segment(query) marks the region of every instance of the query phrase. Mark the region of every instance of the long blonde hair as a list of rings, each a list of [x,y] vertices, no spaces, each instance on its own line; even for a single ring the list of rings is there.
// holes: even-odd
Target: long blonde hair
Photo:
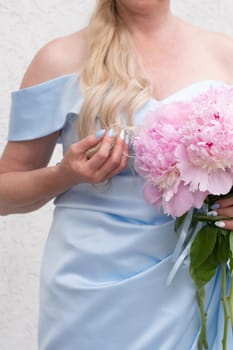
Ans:
[[[79,136],[82,138],[94,132],[97,126],[97,118],[99,118],[99,127],[107,129],[116,125],[133,125],[133,116],[135,111],[151,96],[149,82],[143,76],[140,71],[131,37],[124,23],[117,13],[115,0],[99,0],[95,11],[90,21],[88,28],[88,49],[87,58],[80,77],[80,82],[81,90],[84,96],[84,102],[82,106],[78,120],[78,126]]]

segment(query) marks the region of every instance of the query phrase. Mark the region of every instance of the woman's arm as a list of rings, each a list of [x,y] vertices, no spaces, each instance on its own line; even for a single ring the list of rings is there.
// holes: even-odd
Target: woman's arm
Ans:
[[[117,137],[116,144],[113,151],[110,155],[112,139],[107,132],[100,138],[93,135],[89,136],[83,140],[71,146],[58,166],[47,166],[56,143],[59,132],[56,132],[48,136],[38,139],[30,141],[8,142],[0,160],[0,215],[6,215],[12,213],[19,213],[32,211],[40,207],[58,195],[69,189],[70,187],[83,182],[96,183],[107,179],[124,169],[127,163],[127,158],[124,154],[128,151],[128,147],[125,143],[123,137]],[[26,88],[61,75],[77,71],[81,63],[84,52],[85,32],[82,31],[73,35],[53,41],[40,50],[30,65],[23,79],[21,88]],[[91,159],[87,159],[86,154],[87,150],[98,144],[102,140],[102,144],[98,151]],[[79,50],[75,49],[77,46]]]
[[[46,167],[55,146],[58,135],[55,132],[54,134],[37,140],[21,142],[8,142],[2,155],[0,161],[0,214],[4,215],[10,213],[26,211],[30,211],[30,205],[27,209],[27,204],[37,205],[37,202],[41,202],[41,199],[36,196],[36,185],[33,192],[32,189],[31,189],[33,182],[35,170],[41,168]],[[35,198],[32,200],[33,193]],[[40,204],[43,205],[46,201]]]
[[[56,140],[57,135],[55,134],[37,140],[24,142],[9,142],[4,152],[0,161],[0,215],[5,215],[15,213],[29,212],[42,206],[53,198],[67,190],[72,186],[85,182],[92,183],[97,183],[106,180],[125,168],[127,164],[127,158],[124,154],[129,150],[123,138],[118,135],[113,152],[110,153],[112,139],[107,132],[102,138],[91,135],[79,142],[72,145],[65,155],[60,164],[56,166],[46,167]],[[86,156],[86,151],[101,141],[101,146],[96,154],[90,160]]]

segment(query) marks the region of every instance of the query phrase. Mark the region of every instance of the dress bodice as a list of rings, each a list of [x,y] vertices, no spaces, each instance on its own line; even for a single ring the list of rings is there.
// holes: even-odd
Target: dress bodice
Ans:
[[[10,123],[8,139],[15,141],[28,140],[44,136],[61,129],[60,140],[63,146],[63,153],[65,153],[72,143],[78,141],[77,130],[77,120],[83,100],[79,85],[79,76],[75,74],[68,74],[31,87],[16,91],[12,93],[12,102]],[[77,207],[80,209],[99,210],[106,211],[121,216],[126,216],[130,219],[161,223],[171,219],[161,213],[157,213],[155,208],[145,203],[142,192],[143,180],[129,169],[117,175],[112,181],[110,186],[83,184],[75,186],[68,191],[61,195],[55,200],[55,204],[59,205]],[[217,81],[205,80],[192,84],[160,101],[153,98],[150,99],[139,108],[135,114],[134,119],[135,124],[140,124],[147,113],[161,103],[168,103],[175,100],[185,100],[189,99],[213,85],[218,85],[223,83]],[[132,197],[134,201],[134,205],[132,208]]]
[[[79,84],[79,75],[74,73],[64,75],[30,87],[11,92],[11,107],[8,140],[17,141],[30,140],[48,135],[58,130],[62,130],[64,145],[68,146],[68,139],[72,142],[75,132],[71,138],[70,130],[79,114],[83,99]],[[137,110],[134,117],[135,124],[139,123],[143,120],[143,116],[150,110],[154,108],[160,103],[168,103],[175,100],[186,100],[191,98],[200,93],[205,91],[212,86],[223,85],[223,82],[214,80],[204,80],[193,83],[165,98],[159,101],[154,98],[149,99],[146,103]]]

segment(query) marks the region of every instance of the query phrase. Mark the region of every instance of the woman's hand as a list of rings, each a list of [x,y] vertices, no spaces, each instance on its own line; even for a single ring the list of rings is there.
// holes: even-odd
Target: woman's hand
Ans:
[[[227,230],[233,230],[233,196],[228,198],[219,200],[215,203],[213,205],[211,209],[213,210],[209,213],[209,214],[213,216],[222,216],[232,218],[232,219],[226,220],[216,221],[215,225],[218,227],[223,228]]]
[[[76,143],[71,145],[60,164],[58,166],[60,175],[70,182],[70,185],[75,185],[81,183],[99,183],[111,178],[125,168],[126,168],[128,159],[128,150],[127,139],[125,142],[125,133],[123,130],[115,139],[115,144],[112,149],[113,135],[112,130],[105,132],[105,130],[101,130],[95,135],[91,135]],[[101,142],[100,146],[94,155],[90,158],[87,156],[87,152],[93,147],[99,144]]]

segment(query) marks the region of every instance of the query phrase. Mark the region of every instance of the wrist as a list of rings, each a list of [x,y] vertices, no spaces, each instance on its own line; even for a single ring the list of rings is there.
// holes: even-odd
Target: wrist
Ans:
[[[62,162],[58,162],[56,165],[51,167],[53,169],[51,169],[54,175],[56,180],[63,189],[64,191],[75,185],[79,184],[81,182],[79,181],[78,180],[77,175],[72,174],[69,168]]]

